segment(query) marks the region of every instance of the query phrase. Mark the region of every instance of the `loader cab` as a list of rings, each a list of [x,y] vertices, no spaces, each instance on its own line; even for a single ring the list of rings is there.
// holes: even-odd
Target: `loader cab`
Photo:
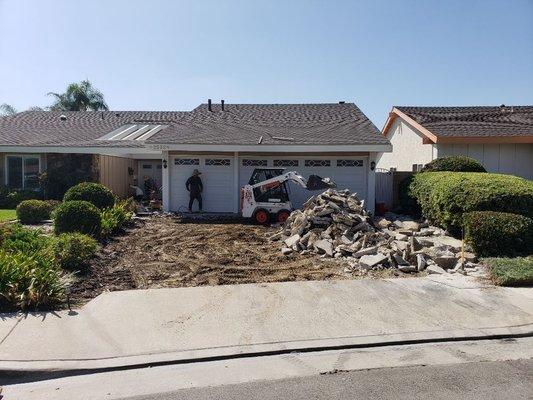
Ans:
[[[286,182],[281,183],[277,182],[276,183],[257,187],[253,189],[256,202],[263,203],[284,203],[289,201],[289,196]],[[252,185],[274,178],[281,175],[286,171],[282,168],[255,168],[248,183]]]

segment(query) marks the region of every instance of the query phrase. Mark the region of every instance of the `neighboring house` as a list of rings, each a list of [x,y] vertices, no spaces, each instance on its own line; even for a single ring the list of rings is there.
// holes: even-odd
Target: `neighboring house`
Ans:
[[[502,106],[492,107],[477,106],[473,107],[410,107],[398,106],[393,108],[383,129],[383,135],[388,138],[393,146],[393,152],[379,155],[378,167],[386,169],[394,168],[398,171],[413,171],[436,158],[451,155],[463,155],[478,159],[489,172],[518,175],[533,180],[533,106]]]
[[[129,185],[137,181],[141,186],[143,177],[147,175],[162,185],[163,209],[173,211],[186,210],[188,198],[184,183],[195,168],[201,171],[204,184],[204,210],[210,212],[239,212],[240,188],[247,183],[255,167],[281,167],[298,171],[305,176],[312,174],[333,178],[340,188],[347,188],[358,193],[366,202],[371,211],[374,207],[375,185],[375,158],[378,153],[391,151],[391,144],[355,105],[342,102],[337,104],[214,104],[209,103],[201,105],[189,112],[41,112],[31,111],[0,119],[0,179],[10,187],[34,187],[35,175],[46,170],[50,162],[65,154],[94,154],[97,178],[122,196],[127,196]],[[300,206],[312,193],[291,185],[291,195],[295,206]]]

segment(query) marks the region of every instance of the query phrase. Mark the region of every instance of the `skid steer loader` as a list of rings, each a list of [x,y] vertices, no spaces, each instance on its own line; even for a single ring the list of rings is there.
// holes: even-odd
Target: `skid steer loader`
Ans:
[[[289,196],[289,191],[287,187],[287,182],[291,181],[311,191],[316,190],[322,190],[336,187],[335,183],[328,178],[322,178],[316,175],[310,175],[307,180],[298,173],[294,171],[287,172],[282,168],[256,168],[253,172],[248,184],[241,188],[241,213],[244,218],[252,218],[257,224],[265,224],[271,222],[285,222],[293,209]]]

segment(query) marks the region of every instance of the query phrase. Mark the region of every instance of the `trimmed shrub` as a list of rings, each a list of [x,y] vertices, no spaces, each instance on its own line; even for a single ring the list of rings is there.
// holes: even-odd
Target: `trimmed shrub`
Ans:
[[[8,308],[19,309],[37,308],[40,306],[50,306],[61,301],[63,297],[64,289],[61,277],[61,271],[54,262],[53,258],[50,251],[44,251],[37,253],[31,254],[21,251],[10,252],[0,248],[0,309],[4,310]]]
[[[103,185],[96,183],[88,182],[84,182],[74,186],[67,190],[63,199],[64,202],[80,200],[83,201],[87,201],[95,205],[97,208],[102,209],[113,207],[115,203],[115,197],[111,191]]]
[[[21,202],[25,200],[38,199],[43,199],[42,192],[38,191],[30,190],[11,190],[5,187],[0,187],[0,209],[13,209],[17,207]]]
[[[79,233],[63,233],[57,237],[53,244],[53,252],[55,260],[61,268],[66,269],[71,271],[80,270],[86,265],[87,261],[95,255],[98,249],[98,243],[92,237]]]
[[[476,254],[483,257],[527,255],[533,254],[533,220],[525,216],[507,213],[488,211],[476,211],[464,214],[465,240],[470,243]]]
[[[108,237],[115,233],[117,233],[125,224],[131,220],[133,213],[127,210],[130,205],[128,201],[123,201],[114,206],[114,207],[103,210],[101,214],[102,220],[102,237]]]
[[[417,173],[410,186],[410,194],[415,197],[422,210],[422,214],[431,221],[455,233],[459,231],[463,224],[462,217],[464,213],[472,211],[497,211],[518,214],[533,218],[533,182],[516,176],[486,173],[442,172]]]
[[[469,157],[463,156],[448,156],[444,157],[438,158],[425,165],[421,171],[422,172],[448,171],[453,172],[487,172],[481,163],[474,159]]]
[[[46,201],[40,200],[25,200],[18,205],[16,209],[17,217],[21,223],[26,224],[38,223],[44,220],[50,219],[50,214],[52,210],[53,206]]]
[[[92,203],[85,201],[67,201],[58,206],[54,213],[54,229],[56,234],[75,232],[79,232],[95,236],[99,236],[101,231],[101,218],[99,210]]]

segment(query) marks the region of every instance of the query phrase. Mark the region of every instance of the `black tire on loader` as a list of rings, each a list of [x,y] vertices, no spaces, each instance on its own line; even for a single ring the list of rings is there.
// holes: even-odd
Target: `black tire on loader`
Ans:
[[[270,214],[267,210],[263,209],[259,209],[254,212],[253,219],[257,224],[263,225],[267,224],[270,220]]]

